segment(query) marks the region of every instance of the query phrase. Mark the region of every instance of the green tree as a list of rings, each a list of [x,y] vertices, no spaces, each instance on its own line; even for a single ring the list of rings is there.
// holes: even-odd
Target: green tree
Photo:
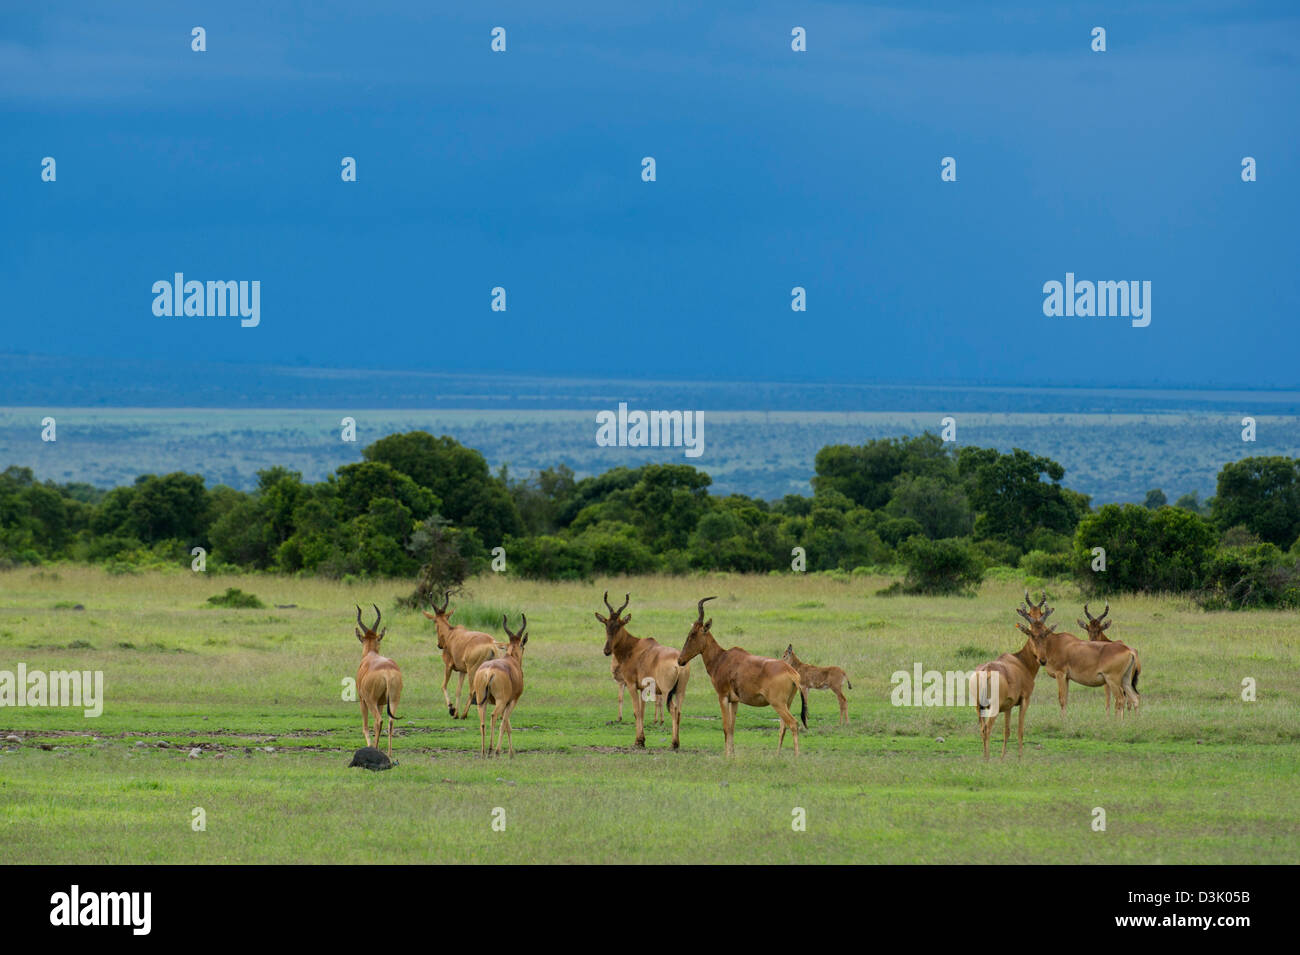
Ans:
[[[1300,535],[1300,460],[1279,456],[1247,458],[1225,465],[1218,475],[1217,488],[1211,511],[1215,523],[1223,530],[1241,523],[1264,541],[1287,549]]]

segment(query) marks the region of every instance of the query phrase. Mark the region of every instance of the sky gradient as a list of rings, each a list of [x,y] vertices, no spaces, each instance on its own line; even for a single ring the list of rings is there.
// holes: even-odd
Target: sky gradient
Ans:
[[[4,317],[0,352],[61,356],[74,376],[79,357],[598,377],[1053,385],[1289,388],[1300,384],[1296,219],[1300,208],[1300,9],[1293,4],[1166,3],[1020,4],[912,3],[891,7],[828,3],[605,4],[358,4],[329,1],[310,4],[41,5],[0,14],[0,296]],[[229,319],[154,317],[151,284],[178,271],[188,278],[261,281],[261,325],[250,330]],[[1042,284],[1070,271],[1081,279],[1151,281],[1152,324],[1139,330],[1124,319],[1044,317]],[[490,51],[491,27],[507,28],[508,52]],[[791,27],[807,28],[808,52],[790,51]],[[340,181],[341,157],[357,158],[358,182]],[[943,156],[957,158],[957,183],[939,181]],[[492,287],[507,288],[508,312],[489,310]],[[1257,158],[1258,182],[1241,182],[1242,156]],[[808,312],[791,312],[790,289],[807,288]],[[190,51],[191,27],[207,29],[207,53]],[[656,157],[658,181],[641,182],[641,157]],[[1106,27],[1108,52],[1090,51],[1092,27]],[[57,159],[57,183],[39,180],[43,156]]]

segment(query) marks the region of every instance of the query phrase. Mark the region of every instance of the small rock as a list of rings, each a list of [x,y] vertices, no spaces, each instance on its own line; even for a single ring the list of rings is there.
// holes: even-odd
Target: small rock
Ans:
[[[51,744],[45,743],[41,743],[39,748],[45,751],[52,751],[55,747]]]
[[[72,609],[75,611],[84,611],[85,609],[84,605],[80,604],[75,604]]]
[[[21,743],[23,739],[15,734],[10,734],[5,737],[5,742],[10,742]]]
[[[202,750],[198,747],[193,747],[189,752],[189,758],[199,758],[202,754]]]
[[[945,738],[943,737],[937,737],[935,741],[941,744],[945,742]]]
[[[203,715],[202,720],[206,721],[210,718],[208,716],[204,716]]]
[[[143,748],[147,746],[147,743],[143,740],[139,740],[134,743],[134,748]]]
[[[225,758],[225,754],[223,753],[216,753],[213,758],[216,759],[221,759]]]
[[[272,753],[276,752],[275,747],[267,746],[262,748],[262,751],[266,753]]]
[[[449,778],[442,778],[441,782],[446,783],[452,783],[455,781]]]
[[[164,740],[160,741],[156,744],[158,748],[170,748],[170,744]]]

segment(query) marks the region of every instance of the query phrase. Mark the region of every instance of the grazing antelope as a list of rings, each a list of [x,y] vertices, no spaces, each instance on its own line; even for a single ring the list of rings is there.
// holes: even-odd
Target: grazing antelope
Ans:
[[[975,700],[985,759],[989,759],[989,743],[994,722],[999,714],[1005,714],[1003,747],[1001,757],[1005,758],[1009,735],[1011,709],[1019,706],[1018,735],[1018,758],[1023,752],[1023,737],[1025,713],[1034,688],[1035,679],[1042,661],[1041,654],[1032,635],[1018,652],[1001,654],[995,661],[979,665],[970,677],[970,698]]]
[[[377,632],[381,618],[380,610],[375,605],[376,621],[372,627],[367,627],[362,620],[361,609],[357,606],[357,638],[362,644],[363,654],[356,678],[356,688],[363,718],[363,731],[367,748],[372,746],[369,729],[371,714],[375,719],[374,748],[378,747],[383,726],[383,713],[387,712],[389,718],[387,754],[391,760],[391,745],[393,721],[398,718],[393,710],[398,704],[402,689],[402,677],[397,664],[392,660],[380,655],[378,649],[387,629]]]
[[[635,746],[645,748],[645,702],[641,690],[652,689],[657,703],[663,697],[672,720],[672,749],[679,748],[681,711],[690,673],[688,665],[679,662],[679,654],[675,649],[663,646],[651,638],[636,638],[625,628],[632,615],[621,616],[630,601],[630,594],[626,595],[624,604],[616,610],[609,601],[607,590],[603,597],[611,616],[606,617],[595,611],[595,617],[605,626],[606,638],[603,653],[614,657],[618,676],[623,684],[631,690],[636,727]]]
[[[1106,643],[1113,642],[1102,632],[1114,622],[1105,620],[1109,612],[1109,603],[1105,604],[1102,615],[1094,617],[1089,613],[1087,604],[1084,605],[1084,611],[1087,621],[1076,618],[1076,622],[1087,631],[1089,640]],[[1134,666],[1132,680],[1133,689],[1137,690],[1140,674],[1142,669],[1139,655]],[[1106,698],[1106,710],[1109,715],[1111,709],[1111,691],[1108,684],[1105,688]],[[1126,711],[1130,704],[1126,696],[1125,701]],[[1117,707],[1119,703],[1118,697],[1116,703]]]
[[[423,611],[424,615],[435,622],[437,637],[437,645],[441,652],[444,665],[444,676],[442,690],[449,713],[453,718],[465,719],[469,712],[469,705],[460,711],[461,693],[468,677],[472,688],[474,674],[481,665],[488,660],[501,657],[506,651],[504,644],[499,644],[490,634],[470,630],[460,625],[453,626],[449,619],[455,611],[449,609],[450,593],[446,593],[442,607],[432,602],[434,613]],[[459,673],[457,692],[454,705],[446,689],[452,671]]]
[[[1107,686],[1116,697],[1116,715],[1124,715],[1130,702],[1136,712],[1141,701],[1132,683],[1137,654],[1121,642],[1093,642],[1081,640],[1071,634],[1056,631],[1055,626],[1048,627],[1044,621],[1056,608],[1045,607],[1046,595],[1035,605],[1026,591],[1025,600],[1028,609],[1017,608],[1017,612],[1031,625],[1016,624],[1017,628],[1041,643],[1040,661],[1057,682],[1061,716],[1064,717],[1068,698],[1068,684],[1070,680],[1089,687]],[[1125,700],[1125,705],[1121,708],[1119,700]]]
[[[783,661],[754,655],[737,646],[723,651],[711,633],[712,619],[704,620],[704,603],[717,597],[705,597],[698,602],[698,619],[692,624],[678,661],[684,667],[695,655],[700,655],[717,693],[723,720],[725,755],[734,755],[734,732],[736,713],[740,703],[752,706],[771,705],[782,721],[777,747],[780,752],[787,729],[792,730],[795,756],[799,756],[799,723],[791,713],[790,705],[797,691],[802,699],[801,719],[806,729],[807,705],[806,691],[795,668]]]
[[[831,689],[838,700],[840,712],[840,725],[848,725],[847,700],[842,691],[842,686],[846,684],[851,691],[852,685],[843,669],[835,666],[819,667],[804,663],[796,657],[791,643],[780,658],[793,667],[799,674],[801,686],[806,689]]]
[[[480,718],[481,756],[486,756],[491,744],[492,729],[497,719],[502,720],[497,732],[495,755],[499,756],[502,731],[507,736],[509,756],[513,756],[511,716],[524,688],[522,664],[524,648],[528,640],[526,615],[521,615],[521,626],[518,632],[511,633],[507,620],[503,615],[503,626],[509,639],[505,657],[485,661],[477,669],[471,685],[470,705],[477,703]],[[487,703],[495,703],[489,726],[485,715]]]

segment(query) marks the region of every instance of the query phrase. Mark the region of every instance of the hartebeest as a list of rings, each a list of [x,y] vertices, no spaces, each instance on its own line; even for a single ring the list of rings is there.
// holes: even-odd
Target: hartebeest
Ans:
[[[798,672],[802,687],[806,689],[830,689],[838,699],[840,713],[840,725],[848,725],[847,707],[847,700],[842,691],[842,686],[846,685],[852,690],[852,685],[843,669],[835,666],[820,667],[804,663],[798,659],[790,643],[781,658]]]
[[[361,609],[358,605],[356,637],[362,644],[363,655],[357,672],[356,689],[363,718],[363,731],[367,747],[372,746],[369,727],[372,713],[375,719],[375,736],[373,746],[377,748],[383,728],[383,712],[388,714],[388,755],[391,760],[391,748],[393,721],[399,718],[393,711],[399,702],[402,689],[402,676],[395,661],[378,654],[379,645],[386,633],[386,628],[376,633],[382,617],[377,606],[372,605],[376,611],[376,621],[372,627],[367,627],[362,620]]]
[[[644,690],[652,690],[657,701],[664,697],[672,722],[672,749],[679,749],[681,713],[690,672],[687,665],[679,664],[677,651],[650,638],[636,638],[625,628],[632,615],[621,616],[630,601],[630,594],[626,595],[624,604],[616,610],[609,601],[607,590],[603,597],[611,616],[606,617],[595,611],[595,616],[605,626],[606,638],[603,653],[614,657],[622,683],[631,690],[636,726],[635,745],[645,747],[645,707]]]
[[[799,724],[789,708],[797,691],[802,700],[801,720],[807,728],[807,696],[798,672],[789,664],[781,660],[752,655],[739,646],[723,651],[711,633],[712,619],[704,620],[704,603],[716,597],[705,597],[698,602],[698,619],[693,623],[677,661],[684,666],[696,655],[700,655],[717,693],[723,720],[725,755],[734,755],[734,732],[736,713],[740,703],[752,706],[771,706],[777,713],[782,723],[778,741],[778,752],[782,746],[787,729],[792,730],[795,755],[799,755]]]
[[[1009,738],[1010,716],[1012,708],[1019,707],[1018,733],[1018,756],[1022,755],[1025,713],[1034,688],[1035,679],[1041,663],[1041,653],[1032,635],[1018,652],[1001,654],[995,661],[979,665],[970,677],[970,697],[975,702],[985,758],[989,759],[989,743],[993,725],[999,713],[1005,714],[1003,747],[1001,758],[1005,758]]]
[[[1056,608],[1046,607],[1045,593],[1036,605],[1025,592],[1026,609],[1017,608],[1017,612],[1030,624],[1029,628],[1017,622],[1016,627],[1041,643],[1040,661],[1057,682],[1060,711],[1064,718],[1068,697],[1068,684],[1070,680],[1089,687],[1108,686],[1116,698],[1116,715],[1122,715],[1131,703],[1136,712],[1141,703],[1132,681],[1137,659],[1136,653],[1124,644],[1117,642],[1096,643],[1082,640],[1069,633],[1057,632],[1055,626],[1047,627],[1045,620]],[[1119,703],[1120,699],[1126,702],[1122,709]]]
[[[1113,622],[1105,619],[1110,611],[1108,601],[1099,617],[1094,617],[1089,613],[1087,604],[1084,605],[1084,611],[1087,621],[1076,618],[1077,623],[1086,630],[1090,641],[1109,643],[1113,642],[1102,632],[1110,627]],[[1138,655],[1135,664],[1132,679],[1133,688],[1136,692],[1140,675],[1142,669],[1140,655]],[[1111,691],[1108,684],[1105,688],[1107,714],[1111,712]],[[1126,710],[1130,703],[1126,696],[1124,703]],[[1116,706],[1120,701],[1116,699]]]
[[[449,620],[455,610],[449,610],[450,593],[446,593],[442,607],[432,602],[434,613],[423,611],[424,615],[435,622],[437,637],[437,645],[441,652],[444,665],[444,676],[442,687],[445,702],[452,717],[464,719],[468,715],[469,705],[460,711],[461,692],[468,677],[472,688],[474,673],[485,661],[505,655],[505,647],[487,633],[470,630],[460,625],[453,626]],[[446,688],[452,671],[459,673],[457,694],[453,705]]]
[[[492,730],[497,719],[502,720],[497,732],[495,755],[499,756],[502,731],[507,736],[509,756],[513,756],[511,716],[524,688],[522,664],[524,649],[528,639],[526,615],[522,615],[521,627],[517,633],[510,632],[507,619],[503,616],[503,626],[509,638],[505,657],[487,660],[477,668],[471,687],[470,705],[477,703],[480,718],[481,756],[486,756],[491,743]],[[485,713],[488,703],[495,703],[489,726]]]
[[[619,686],[619,700],[618,721],[622,723],[623,717],[623,712],[624,696],[627,686],[622,677],[618,661],[616,657],[611,657],[611,676]]]

